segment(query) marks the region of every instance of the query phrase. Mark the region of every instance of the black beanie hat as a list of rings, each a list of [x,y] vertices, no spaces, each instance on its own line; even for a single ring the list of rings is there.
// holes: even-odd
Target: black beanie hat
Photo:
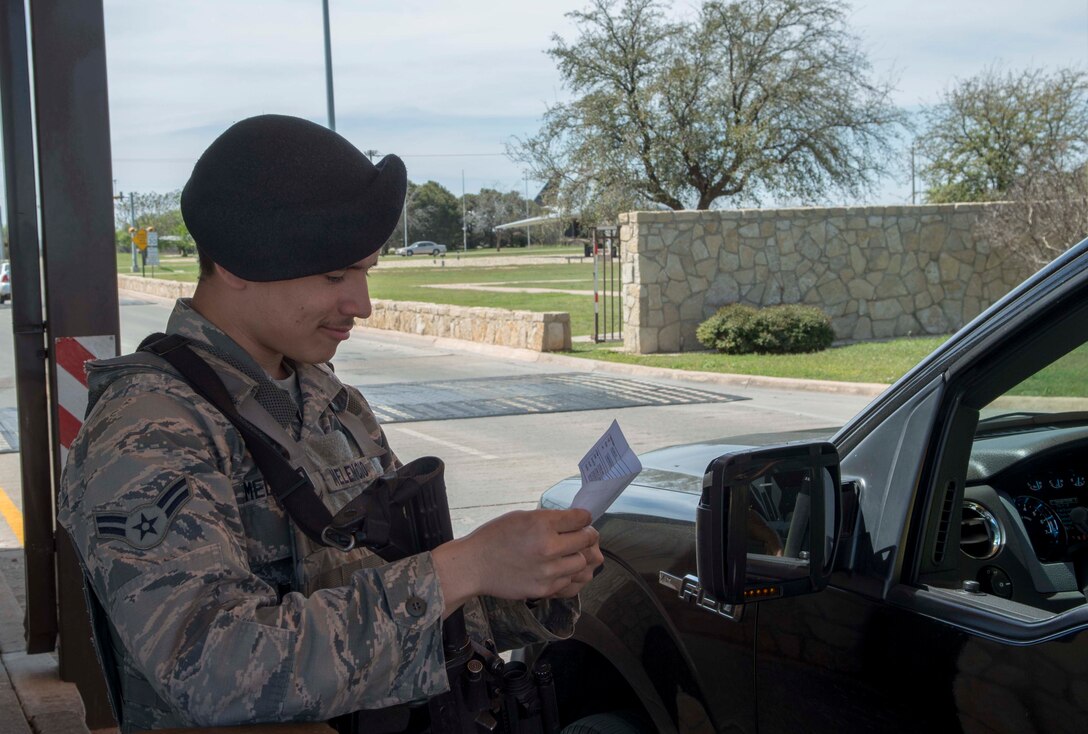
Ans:
[[[369,256],[385,243],[399,220],[407,185],[405,166],[396,155],[387,155],[376,165],[338,133],[304,119],[280,115],[260,115],[235,123],[214,141],[198,160],[181,196],[181,212],[186,225],[202,253],[238,277],[253,281],[287,280],[342,269]]]

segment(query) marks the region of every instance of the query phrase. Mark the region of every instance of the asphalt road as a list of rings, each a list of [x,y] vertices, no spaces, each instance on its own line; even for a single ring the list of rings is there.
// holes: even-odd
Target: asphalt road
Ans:
[[[416,390],[426,397],[443,388],[458,388],[457,398],[438,419],[386,423],[386,433],[402,461],[430,454],[445,460],[447,485],[455,533],[461,535],[504,511],[534,507],[542,491],[558,480],[578,473],[577,462],[615,418],[636,452],[677,444],[720,438],[734,434],[838,425],[853,415],[871,398],[804,390],[774,390],[627,374],[615,375],[613,391],[607,373],[598,372],[591,378],[583,361],[570,359],[558,363],[534,361],[523,352],[473,346],[433,345],[432,340],[361,328],[341,348],[333,363],[343,381],[409,404]],[[120,307],[122,352],[132,351],[146,334],[164,329],[171,304],[163,300],[122,294]],[[10,303],[0,309],[0,409],[15,407]],[[519,384],[528,392],[565,383],[579,389],[584,374],[588,397],[571,401],[566,412],[533,412],[548,404],[547,396],[534,402],[515,399]],[[462,418],[448,417],[460,410],[470,414],[487,399],[503,406],[507,414]],[[13,533],[0,521],[0,549],[13,547]],[[656,395],[666,403],[616,407],[618,403],[652,400]],[[15,454],[0,455],[0,464],[11,465]],[[21,497],[9,491],[11,501],[21,512]],[[689,402],[676,402],[671,396],[685,396]],[[425,397],[425,403],[443,402],[437,398]]]

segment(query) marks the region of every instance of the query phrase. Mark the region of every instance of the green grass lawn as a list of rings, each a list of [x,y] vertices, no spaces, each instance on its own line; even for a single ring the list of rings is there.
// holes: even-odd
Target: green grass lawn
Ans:
[[[574,262],[551,265],[516,265],[489,267],[386,268],[378,267],[372,271],[370,281],[372,298],[402,301],[417,301],[464,306],[478,306],[538,312],[566,312],[570,314],[573,335],[591,335],[593,328],[593,301],[591,295],[565,293],[560,291],[593,291],[593,267],[591,263]],[[435,288],[429,285],[477,284],[554,290],[554,293],[527,293]]]
[[[511,265],[483,267],[416,267],[408,268],[382,267],[380,263],[372,272],[370,283],[372,297],[380,299],[423,302],[464,306],[479,306],[539,312],[566,312],[571,315],[572,335],[590,335],[593,331],[593,301],[591,296],[558,292],[566,290],[593,291],[593,265],[589,262],[558,262],[553,265]],[[197,278],[197,265],[195,259],[160,255],[160,266],[146,268],[146,277],[195,282]],[[427,285],[473,283],[555,290],[555,293],[518,293],[432,288]],[[534,247],[530,248],[504,248],[502,254],[524,255],[575,249]],[[131,274],[131,256],[124,252],[117,257],[118,273]],[[494,250],[477,250],[471,252],[495,256]],[[613,278],[620,278],[617,267]],[[393,255],[394,261],[402,259]]]
[[[1088,397],[1088,381],[1084,380],[1088,372],[1088,343],[1070,352],[1007,392],[1006,395],[1057,397]]]
[[[510,257],[531,256],[554,256],[583,255],[584,249],[581,244],[577,245],[534,244],[528,247],[515,247],[503,246],[499,252],[494,248],[481,248],[462,250],[460,243],[449,243],[446,257],[474,258],[496,256]],[[408,259],[405,257],[389,254],[381,258]],[[411,256],[429,258],[429,255],[418,256]]]
[[[578,356],[607,361],[695,371],[854,382],[890,383],[899,378],[944,341],[948,337],[923,337],[851,344],[814,353],[789,355],[727,355],[709,351],[674,354],[635,355],[616,351],[607,345],[575,343],[573,353]]]
[[[943,336],[910,338],[859,343],[831,348],[822,352],[792,355],[728,355],[711,352],[690,352],[679,354],[634,355],[616,351],[615,347],[603,344],[575,343],[573,355],[599,360],[696,371],[854,382],[883,383],[890,384],[907,372],[948,338]],[[1083,378],[1088,372],[1088,344],[1079,347],[1003,394],[1010,396],[1071,397],[1088,398],[1088,382]]]
[[[160,264],[156,266],[147,265],[143,267],[138,254],[137,261],[139,270],[135,273],[132,272],[131,253],[117,253],[117,270],[118,274],[134,275],[189,282],[197,281],[198,268],[195,257],[183,258],[173,254],[167,255],[160,253]]]
[[[518,265],[514,261],[509,265],[482,267],[375,268],[369,281],[373,298],[544,312],[568,312],[571,318],[573,336],[589,336],[593,330],[593,301],[591,295],[571,294],[560,291],[593,291],[593,263],[579,262],[542,265]],[[870,383],[892,383],[942,343],[947,337],[922,337],[852,344],[810,354],[790,355],[725,355],[707,351],[672,354],[634,355],[617,351],[617,346],[575,342],[572,355],[591,359],[698,371]],[[1081,347],[1007,393],[1011,395],[1053,396],[1088,396],[1088,385],[1082,377],[1088,373],[1088,346]],[[154,269],[154,277],[194,282],[197,277],[196,259],[160,254],[160,265]],[[429,285],[478,284],[543,289],[555,292],[525,293],[433,288]],[[523,248],[504,248],[502,255],[539,254],[545,247]],[[118,254],[118,273],[131,274],[131,262],[129,254]],[[470,251],[468,256],[495,255],[494,250]],[[146,268],[147,277],[152,277],[152,268]]]

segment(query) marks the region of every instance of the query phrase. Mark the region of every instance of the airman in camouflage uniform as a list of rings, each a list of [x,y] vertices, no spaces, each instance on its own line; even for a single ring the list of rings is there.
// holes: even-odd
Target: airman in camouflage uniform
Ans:
[[[58,503],[58,520],[74,541],[93,595],[108,617],[108,639],[95,642],[112,647],[120,683],[121,730],[293,721],[320,721],[349,712],[424,699],[448,689],[441,640],[441,619],[463,604],[470,632],[507,648],[571,635],[577,614],[576,595],[601,559],[595,533],[579,510],[512,513],[435,550],[388,564],[363,548],[346,553],[311,543],[270,494],[236,428],[158,356],[142,353],[88,364],[91,409],[69,455]],[[326,363],[355,320],[370,314],[365,277],[392,225],[385,225],[366,243],[353,245],[327,273],[328,261],[300,275],[294,264],[281,264],[249,281],[245,264],[232,263],[242,276],[223,268],[216,241],[194,299],[177,302],[166,332],[183,335],[223,381],[239,411],[307,470],[322,501],[333,514],[380,474],[400,465],[361,393],[339,381]],[[294,118],[254,118],[291,134]],[[530,550],[517,547],[522,537],[542,539]],[[304,123],[302,137],[336,135],[309,130]],[[547,597],[539,604],[526,604],[525,597]]]

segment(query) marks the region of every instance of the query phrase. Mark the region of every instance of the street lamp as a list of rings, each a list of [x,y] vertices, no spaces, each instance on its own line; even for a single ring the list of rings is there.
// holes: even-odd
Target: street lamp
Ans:
[[[330,27],[328,0],[323,0],[324,45],[326,74],[327,104],[328,125],[329,129],[335,132],[336,128],[335,120],[333,86],[331,48]]]

